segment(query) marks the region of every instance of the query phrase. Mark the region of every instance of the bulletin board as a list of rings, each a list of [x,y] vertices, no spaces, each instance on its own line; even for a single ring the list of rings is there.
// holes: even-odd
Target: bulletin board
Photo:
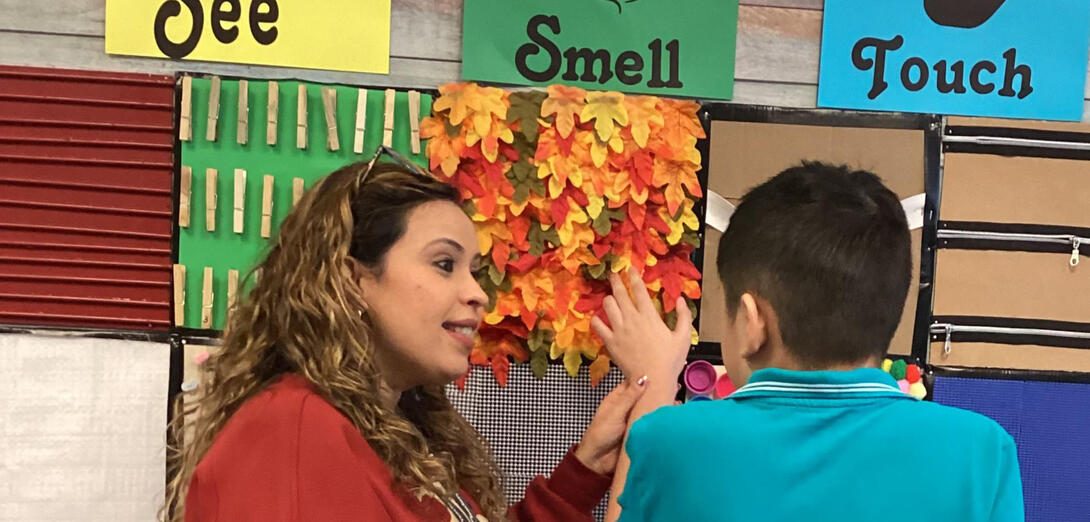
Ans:
[[[925,214],[936,205],[939,171],[940,117],[930,115],[814,110],[719,104],[705,104],[703,109],[708,131],[706,165],[708,190],[735,205],[750,188],[805,160],[817,160],[869,170],[876,173],[902,199],[925,193]],[[891,344],[890,355],[922,359],[926,351],[931,272],[929,250],[934,240],[935,222],[924,218],[924,227],[911,231],[913,258],[913,278],[902,319]],[[703,240],[704,277],[699,327],[702,344],[697,356],[715,359],[718,355],[725,314],[725,299],[721,284],[715,271],[720,231],[708,225]]]
[[[175,283],[184,279],[184,295],[179,296],[176,283],[174,304],[183,303],[183,313],[174,310],[174,326],[202,330],[222,330],[226,323],[232,270],[237,271],[238,293],[250,282],[249,271],[261,260],[267,245],[294,204],[297,183],[307,190],[321,177],[354,161],[367,161],[384,139],[386,123],[386,94],[385,90],[290,81],[275,81],[277,94],[276,129],[270,133],[270,81],[191,76],[179,77],[179,99],[183,105],[179,126],[186,127],[186,101],[189,106],[188,129],[180,130],[180,168],[178,211],[189,215],[187,226],[178,225],[178,262],[174,273]],[[393,92],[391,146],[424,166],[423,144],[413,153],[412,136],[418,126],[411,123],[410,92]],[[328,89],[336,93],[334,116],[337,151],[332,149],[325,105]],[[202,321],[202,311],[208,307],[204,279],[206,267],[212,269],[211,321]],[[431,93],[420,92],[416,115],[420,119],[430,114]],[[236,187],[243,187],[241,232],[236,232]],[[209,193],[209,169],[215,169],[215,191]],[[271,205],[264,204],[265,185],[271,184]],[[267,234],[263,230],[264,210],[271,209]],[[218,112],[208,111],[217,104],[210,103],[214,90],[218,92]],[[246,82],[246,100],[240,105],[240,85]],[[357,145],[356,134],[361,122],[363,129],[362,144]],[[300,92],[305,92],[305,110],[299,107]],[[304,141],[300,143],[300,122],[305,122]],[[366,92],[365,104],[359,106],[360,92]],[[209,215],[209,201],[215,201],[215,210]],[[249,107],[240,121],[240,107]],[[185,266],[184,274],[178,271],[177,265]]]

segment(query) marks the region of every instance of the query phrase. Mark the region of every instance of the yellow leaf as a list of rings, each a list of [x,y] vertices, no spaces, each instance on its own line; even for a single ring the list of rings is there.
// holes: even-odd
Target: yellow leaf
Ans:
[[[612,91],[608,92],[591,92],[586,94],[586,104],[580,112],[580,120],[584,122],[595,121],[595,129],[598,139],[602,142],[609,142],[614,135],[615,129],[614,122],[622,126],[627,126],[629,121],[628,112],[624,103],[625,96],[618,92]]]
[[[586,211],[592,220],[597,218],[601,213],[604,207],[604,200],[600,197],[596,195],[588,196],[589,204]]]
[[[546,88],[549,95],[542,104],[540,116],[545,117],[555,114],[555,124],[557,131],[561,137],[566,138],[570,136],[575,126],[574,117],[581,112],[587,92],[583,89],[555,84]]]
[[[657,98],[648,96],[627,96],[624,101],[630,117],[630,129],[634,140],[640,148],[646,147],[651,131],[651,123],[655,123],[659,129],[664,125],[663,117],[657,107]]]
[[[560,357],[564,353],[556,342],[553,342],[550,346],[549,355],[550,359],[554,360]]]
[[[582,358],[579,351],[575,350],[569,350],[564,355],[564,365],[570,376],[575,377],[577,376],[582,362]]]
[[[474,83],[454,83],[440,87],[440,97],[435,101],[433,108],[435,112],[450,111],[448,117],[452,125],[460,125],[471,112],[479,109],[479,105],[473,106],[479,102],[475,94],[479,87]]]

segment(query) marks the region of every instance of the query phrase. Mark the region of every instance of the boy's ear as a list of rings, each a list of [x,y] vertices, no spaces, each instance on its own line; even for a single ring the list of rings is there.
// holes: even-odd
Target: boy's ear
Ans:
[[[740,299],[739,312],[742,316],[745,338],[741,346],[740,355],[745,359],[749,359],[758,353],[766,344],[768,340],[768,319],[763,308],[758,305],[757,297],[749,293],[743,293]]]

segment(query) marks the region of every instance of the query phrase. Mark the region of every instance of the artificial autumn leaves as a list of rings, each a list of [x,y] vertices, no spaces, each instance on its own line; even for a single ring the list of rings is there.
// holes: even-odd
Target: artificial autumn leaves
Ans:
[[[601,303],[609,293],[608,274],[634,267],[642,271],[653,298],[670,323],[675,320],[674,302],[682,294],[689,300],[700,298],[699,272],[691,262],[692,250],[699,245],[693,199],[703,197],[696,173],[701,164],[696,140],[705,136],[693,102],[601,92],[555,85],[544,91],[515,92],[468,83],[442,86],[431,117],[422,121],[421,134],[428,139],[427,154],[433,173],[460,188],[467,212],[475,222],[484,262],[476,277],[490,297],[489,310],[470,360],[475,365],[490,365],[499,384],[505,385],[511,360],[530,363],[535,376],[543,377],[549,359],[562,358],[567,371],[574,376],[585,358],[591,360],[590,373],[593,386],[610,371],[610,360],[590,326],[592,316],[605,317]]]

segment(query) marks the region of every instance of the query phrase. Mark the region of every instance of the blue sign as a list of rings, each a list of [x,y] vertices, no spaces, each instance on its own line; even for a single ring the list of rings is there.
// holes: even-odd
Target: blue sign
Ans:
[[[1082,119],[1090,30],[1090,0],[825,0],[818,97],[818,105],[824,107],[1078,121]]]

